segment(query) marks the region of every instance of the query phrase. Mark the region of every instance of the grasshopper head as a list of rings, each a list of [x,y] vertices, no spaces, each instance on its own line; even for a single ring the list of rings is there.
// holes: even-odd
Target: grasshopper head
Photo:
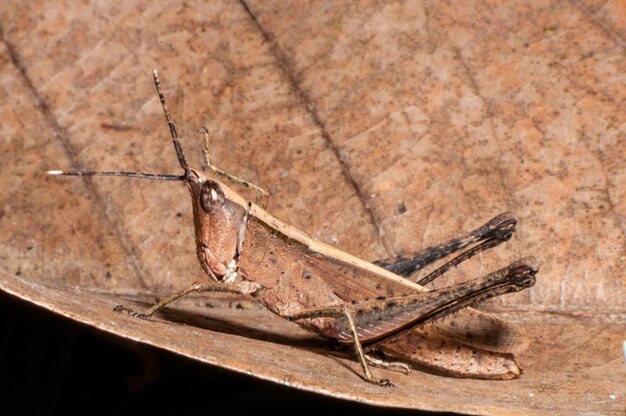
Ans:
[[[236,256],[239,233],[246,211],[242,203],[233,191],[217,181],[203,177],[192,170],[194,174],[187,177],[187,181],[192,199],[197,254],[203,268],[210,276],[220,279],[225,275],[230,263]]]

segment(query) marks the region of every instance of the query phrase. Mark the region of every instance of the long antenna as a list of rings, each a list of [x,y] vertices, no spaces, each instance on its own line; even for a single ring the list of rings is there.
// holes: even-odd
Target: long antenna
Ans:
[[[159,174],[135,172],[124,172],[102,171],[73,171],[51,170],[46,172],[46,174],[51,175],[81,176],[109,176],[130,177],[142,179],[177,181],[183,181],[187,178],[183,175]]]
[[[153,70],[153,76],[155,85],[170,131],[179,162],[186,175],[159,174],[136,172],[95,171],[72,171],[52,170],[45,172],[49,175],[84,176],[106,176],[129,177],[143,179],[175,181],[186,181],[187,175],[191,170],[186,162],[176,129],[175,125],[172,119],[166,104],[165,98],[161,88],[157,70]]]
[[[165,116],[169,126],[172,139],[177,155],[180,164],[186,175],[190,170],[190,169],[186,161],[179,139],[175,125],[171,117],[168,109],[166,104],[165,97],[161,89],[160,82],[157,71],[155,68],[153,71],[153,76],[156,89],[159,96]]]

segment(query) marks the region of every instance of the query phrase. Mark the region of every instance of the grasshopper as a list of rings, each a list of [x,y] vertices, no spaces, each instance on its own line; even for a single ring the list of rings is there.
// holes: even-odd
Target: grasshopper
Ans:
[[[369,263],[323,243],[311,239],[303,232],[275,218],[265,210],[269,194],[260,187],[217,168],[210,161],[208,131],[203,127],[205,160],[212,178],[188,165],[155,69],[153,79],[170,132],[174,148],[182,171],[182,175],[105,171],[47,171],[52,175],[89,176],[117,176],[186,182],[192,201],[197,256],[201,266],[210,279],[196,283],[156,303],[144,311],[137,311],[121,305],[114,309],[135,317],[148,318],[170,303],[193,292],[226,292],[251,296],[272,312],[305,328],[353,348],[363,370],[363,378],[371,383],[383,386],[391,385],[390,380],[373,377],[369,365],[380,365],[408,372],[407,362],[411,363],[412,347],[405,342],[415,329],[455,313],[497,327],[496,320],[466,307],[493,297],[531,287],[538,269],[534,258],[528,257],[478,279],[434,290],[427,290],[422,287],[456,265],[480,252],[496,246],[510,239],[517,221],[510,213],[501,214],[470,233],[410,255]],[[415,283],[407,279],[432,263],[445,258],[456,252],[462,253]],[[217,177],[245,186],[256,193],[256,203],[248,201],[231,189]],[[386,351],[400,362],[390,363],[370,354]],[[473,346],[472,335],[457,336],[457,341]],[[477,347],[498,352],[497,339],[491,346],[482,344]],[[454,330],[446,335],[455,340]]]

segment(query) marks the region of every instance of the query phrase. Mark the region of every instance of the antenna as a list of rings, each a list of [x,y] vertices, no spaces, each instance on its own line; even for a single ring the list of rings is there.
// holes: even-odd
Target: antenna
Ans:
[[[179,139],[177,131],[166,104],[165,97],[161,89],[160,82],[157,70],[154,68],[153,73],[154,83],[161,102],[164,113],[169,126],[172,139],[176,152],[179,162],[186,175],[190,170],[190,169],[186,161]]]
[[[46,174],[51,175],[81,176],[109,176],[130,177],[142,179],[177,181],[183,181],[187,178],[183,175],[160,174],[133,172],[96,171],[73,171],[51,170],[46,172]]]
[[[187,163],[182,149],[174,122],[172,119],[166,104],[165,98],[161,88],[157,70],[155,69],[153,72],[154,83],[168,124],[175,149],[179,162],[186,175],[156,174],[151,173],[133,172],[99,171],[72,171],[52,170],[45,172],[49,175],[84,176],[106,176],[129,177],[143,179],[174,181],[183,181],[187,179],[187,175],[191,170]]]

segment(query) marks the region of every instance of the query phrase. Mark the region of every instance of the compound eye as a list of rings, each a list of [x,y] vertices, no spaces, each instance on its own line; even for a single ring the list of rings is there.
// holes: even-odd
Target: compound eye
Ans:
[[[224,193],[219,184],[212,180],[208,180],[203,183],[201,190],[200,199],[200,203],[204,211],[209,214],[214,214],[221,208],[224,203],[225,199]]]

